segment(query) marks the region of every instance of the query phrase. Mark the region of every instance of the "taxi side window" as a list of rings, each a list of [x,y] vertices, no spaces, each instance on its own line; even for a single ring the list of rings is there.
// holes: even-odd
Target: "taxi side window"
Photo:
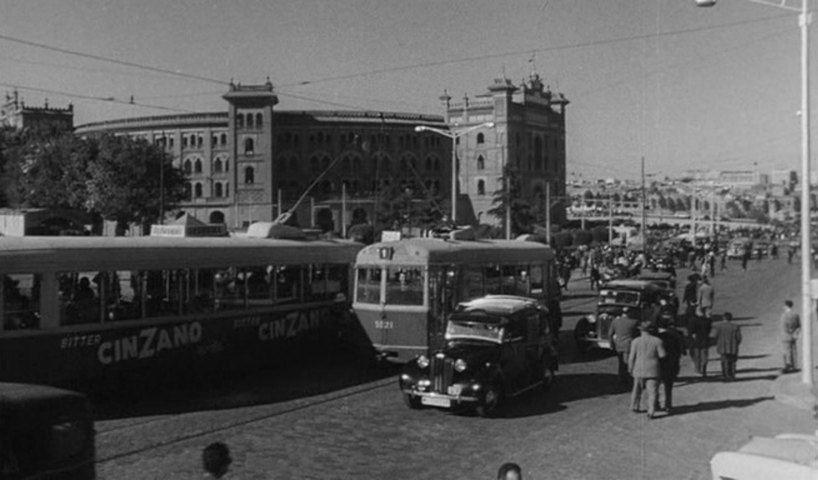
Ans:
[[[507,342],[512,342],[517,341],[524,340],[526,332],[527,325],[525,317],[513,317],[510,321],[506,327],[506,331],[505,338]]]

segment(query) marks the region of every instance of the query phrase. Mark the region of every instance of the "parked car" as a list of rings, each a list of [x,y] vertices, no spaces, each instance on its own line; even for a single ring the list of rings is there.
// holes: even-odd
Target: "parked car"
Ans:
[[[735,452],[719,452],[711,460],[711,471],[713,479],[756,480],[778,479],[799,480],[815,480],[818,476],[818,435],[798,434],[782,434],[773,438],[765,437],[755,437]]]
[[[416,409],[426,406],[442,408],[474,408],[480,416],[490,416],[505,400],[536,388],[547,388],[552,384],[558,365],[558,355],[552,343],[548,310],[535,300],[519,296],[491,295],[460,303],[447,320],[443,347],[420,356],[406,364],[399,378],[399,385],[408,408]]]
[[[730,241],[727,248],[727,258],[734,259],[739,259],[743,257],[747,248],[751,248],[752,242],[749,238],[737,238]]]
[[[47,386],[10,383],[0,383],[0,478],[8,480],[49,479],[60,478],[82,480],[95,479],[95,435],[89,407],[85,397],[78,393]]]
[[[663,309],[675,317],[675,313],[667,304],[669,297],[668,290],[659,286],[651,280],[637,279],[621,279],[609,282],[600,288],[597,303],[596,313],[580,318],[575,327],[574,338],[581,351],[585,351],[595,347],[606,349],[612,349],[612,340],[609,336],[610,324],[617,317],[623,314],[625,308],[631,308],[636,310],[638,317],[645,321],[651,321],[658,322]],[[661,304],[664,298],[665,305]]]

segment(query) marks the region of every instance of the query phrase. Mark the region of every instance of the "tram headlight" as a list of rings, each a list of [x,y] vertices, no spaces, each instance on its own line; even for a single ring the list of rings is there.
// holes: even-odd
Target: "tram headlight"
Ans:
[[[428,357],[424,355],[422,355],[417,358],[417,365],[422,369],[424,369],[428,367],[430,363],[430,361]]]
[[[454,368],[457,372],[461,372],[465,371],[467,367],[467,363],[462,359],[457,359],[454,364]]]

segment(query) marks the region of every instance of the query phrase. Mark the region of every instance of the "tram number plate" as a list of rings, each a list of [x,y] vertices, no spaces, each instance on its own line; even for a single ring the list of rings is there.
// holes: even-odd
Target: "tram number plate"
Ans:
[[[420,398],[423,405],[448,408],[451,406],[451,400],[447,398],[431,397],[424,396]]]
[[[380,320],[376,320],[374,323],[376,329],[393,329],[395,324],[391,321]]]

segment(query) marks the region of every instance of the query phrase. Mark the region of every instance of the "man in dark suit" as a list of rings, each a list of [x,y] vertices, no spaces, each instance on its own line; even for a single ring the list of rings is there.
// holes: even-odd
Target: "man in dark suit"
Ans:
[[[691,317],[688,323],[688,330],[690,337],[690,354],[694,364],[695,371],[703,377],[707,377],[707,370],[709,343],[709,337],[711,329],[711,320],[706,317],[698,315],[694,313]]]
[[[619,365],[618,372],[620,385],[624,387],[629,385],[631,378],[628,372],[628,366],[627,361],[632,340],[637,336],[639,323],[638,316],[638,312],[633,308],[625,307],[622,314],[613,320],[610,326],[608,335],[612,342],[618,358]]]
[[[717,351],[721,357],[722,376],[724,381],[730,381],[735,380],[736,370],[736,366],[739,350],[739,345],[742,339],[741,332],[739,326],[731,322],[733,317],[730,312],[723,313],[723,320],[713,325],[713,330]]]
[[[674,383],[678,377],[680,370],[680,361],[685,352],[684,340],[682,335],[676,327],[674,323],[670,322],[666,326],[659,328],[659,337],[666,352],[666,356],[660,359],[660,367],[661,381],[664,393],[664,410],[670,414],[672,407],[672,392]]]

